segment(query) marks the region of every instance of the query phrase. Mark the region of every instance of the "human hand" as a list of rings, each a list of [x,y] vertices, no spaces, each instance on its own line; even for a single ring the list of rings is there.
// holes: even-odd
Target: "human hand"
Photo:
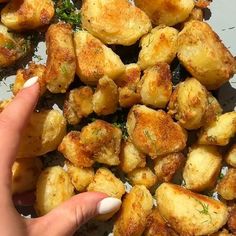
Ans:
[[[34,77],[26,82],[23,89],[19,92],[12,102],[6,107],[0,115],[0,148],[1,152],[0,165],[0,213],[1,217],[0,224],[0,229],[1,235],[8,236],[43,235],[58,236],[71,235],[84,223],[93,217],[99,214],[105,214],[116,210],[120,207],[121,203],[120,199],[108,198],[106,194],[101,193],[89,192],[76,195],[69,200],[65,202],[45,216],[34,219],[26,219],[20,216],[16,210],[12,201],[11,190],[11,177],[12,173],[11,169],[16,157],[17,150],[19,145],[21,134],[31,114],[37,103],[39,95],[39,85],[37,82],[37,77]]]

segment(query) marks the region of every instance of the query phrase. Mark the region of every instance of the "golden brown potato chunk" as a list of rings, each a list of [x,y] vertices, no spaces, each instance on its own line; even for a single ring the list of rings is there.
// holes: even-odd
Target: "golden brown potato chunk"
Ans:
[[[192,10],[194,6],[194,1],[192,0],[177,0],[179,1],[173,0],[134,0],[135,4],[147,14],[155,25],[159,25],[161,24],[171,26],[175,25],[187,19]]]
[[[21,31],[26,30],[33,29],[49,24],[54,15],[54,4],[52,0],[11,0],[3,9],[1,13],[1,22],[9,28],[13,30]]]
[[[186,188],[196,192],[200,192],[208,189],[212,189],[214,187],[221,168],[222,158],[221,154],[219,152],[218,148],[214,146],[196,145],[190,149],[185,167],[184,166],[183,177],[186,184]]]
[[[12,194],[20,194],[25,192],[35,190],[37,181],[42,169],[42,163],[40,159],[36,158],[31,158],[33,159],[24,159],[16,160],[13,165],[12,170]]]
[[[122,205],[120,213],[114,225],[113,232],[114,236],[141,236],[144,230],[145,230],[145,226],[147,221],[147,218],[150,213],[153,206],[153,201],[152,197],[150,193],[145,186],[139,185],[133,187],[130,192],[126,195]]]
[[[212,122],[208,124],[200,130],[198,142],[200,144],[215,145],[224,146],[228,144],[230,140],[230,138],[234,136],[236,131],[236,112],[234,111],[232,112],[226,113],[217,117],[217,120]]]
[[[229,233],[229,231],[225,229],[222,230],[213,234],[210,235],[212,236],[235,236],[233,234]]]
[[[231,232],[232,232],[234,236],[236,233],[236,207],[234,207],[230,210],[229,214],[229,218],[227,224],[230,231]],[[226,235],[227,236],[230,234]]]
[[[62,153],[66,159],[67,159],[76,166],[79,167],[91,167],[94,163],[94,161],[92,157],[92,153],[88,151],[81,141],[81,136],[80,132],[76,131],[71,131],[64,137],[61,143],[58,148],[58,151]]]
[[[40,95],[43,95],[46,91],[46,83],[43,76],[46,68],[44,65],[39,65],[32,63],[30,63],[28,68],[26,69],[20,69],[18,70],[16,75],[16,79],[14,83],[12,91],[15,96],[22,88],[25,82],[29,79],[35,76],[38,76],[39,79],[38,80],[40,87]]]
[[[130,111],[127,120],[127,124],[126,124],[129,136],[130,136],[131,140],[138,149],[144,153],[150,156],[154,159],[158,156],[180,151],[184,149],[186,145],[187,133],[178,124],[174,122],[168,114],[161,110],[156,111],[147,107],[143,105],[135,105]]]
[[[197,79],[209,90],[213,90],[218,88],[232,77],[236,71],[236,64],[234,58],[228,50],[223,44],[218,37],[207,23],[193,20],[186,23],[184,29],[179,33],[178,40],[178,57],[180,61],[189,72]]]
[[[74,188],[67,173],[59,166],[53,166],[55,167],[50,167],[44,170],[39,177],[37,184],[36,193],[36,200],[35,209],[37,213],[39,216],[47,214],[50,211],[62,203],[70,198],[74,195]]]
[[[47,83],[47,87],[50,92],[55,93],[65,93],[71,83],[74,79],[76,67],[76,60],[74,47],[73,42],[73,34],[72,29],[70,24],[60,23],[50,25],[46,34],[46,40],[47,52],[48,56],[47,61],[45,75],[45,80]]]
[[[204,14],[202,9],[197,7],[194,7],[186,21],[194,20],[203,21],[204,18]]]
[[[207,91],[204,86],[202,86],[200,82],[194,78],[190,78],[181,83],[180,82],[172,95],[168,107],[168,113],[172,116],[178,121],[180,125],[187,129],[191,130],[200,128],[204,123],[204,115],[206,111],[208,103],[207,95]]]
[[[125,173],[131,172],[132,171],[137,168],[141,167],[145,167],[146,163],[146,159],[145,154],[144,154],[137,149],[133,144],[133,143],[128,140],[129,141],[123,141],[122,146],[121,144],[120,161],[120,169]]]
[[[115,79],[123,73],[125,69],[125,67],[118,55],[113,52],[110,48],[105,45],[98,39],[93,36],[86,31],[77,31],[74,35],[74,39],[76,55],[77,66],[76,73],[79,77],[82,82],[89,85],[97,85],[99,79],[106,75],[107,76],[112,79]]]
[[[81,143],[84,145],[85,149],[93,155],[93,159],[97,162],[109,165],[111,166],[120,164],[119,156],[122,133],[120,129],[109,123],[101,120],[97,120],[82,128],[81,134]]]
[[[64,117],[58,111],[54,110],[48,110],[37,113],[35,111],[31,116],[30,120],[27,126],[23,132],[20,142],[19,150],[17,156],[19,158],[26,158],[31,157],[40,156],[52,151],[56,150],[58,146],[61,142],[66,132],[66,121]]]
[[[148,32],[151,28],[151,23],[147,15],[142,11],[138,8],[133,5],[126,0],[84,0],[82,6],[81,13],[82,27],[87,30],[96,37],[97,37],[107,44],[119,44],[127,46],[134,44],[139,38]]]
[[[0,66],[1,68],[9,66],[13,64],[18,60],[26,55],[30,48],[30,41],[25,39],[22,35],[17,34],[9,32],[8,28],[2,24],[0,22]]]
[[[234,167],[236,167],[236,144],[234,144],[227,153],[225,159],[226,163]]]
[[[72,125],[75,125],[79,123],[83,117],[87,117],[89,115],[93,112],[93,106],[92,102],[93,96],[93,89],[87,86],[83,86],[77,89],[70,90],[68,97],[64,104],[63,111],[63,113],[68,123]]]
[[[173,153],[171,154],[170,154],[156,158],[155,161],[154,167],[155,173],[157,177],[158,182],[170,182],[173,178],[176,172],[181,168],[183,163],[184,163],[185,159],[184,155],[181,153]]]
[[[71,181],[75,188],[78,192],[82,192],[86,190],[87,186],[93,181],[94,176],[94,172],[93,168],[84,168],[78,167],[69,162],[66,162],[67,172],[69,176]]]
[[[154,66],[147,69],[145,71],[140,83],[140,90],[141,100],[143,104],[153,106],[151,107],[158,108],[165,108],[171,96],[172,90],[172,77],[170,68],[168,64],[164,63],[159,63]]]
[[[113,80],[105,76],[99,80],[98,85],[95,92],[93,96],[93,109],[96,114],[101,115],[106,115],[110,114],[115,113],[118,105],[118,89],[116,85]]]
[[[177,52],[177,44],[178,32],[175,28],[162,26],[157,26],[159,27],[154,28],[150,33],[142,37],[141,41],[140,42],[141,50],[139,54],[138,63],[142,70],[154,65],[159,62],[165,62],[169,64],[170,64],[175,57]]]
[[[158,186],[156,193],[156,197],[158,204],[158,208],[162,217],[166,219],[173,229],[181,235],[206,235],[211,234],[218,231],[227,221],[228,215],[228,211],[226,206],[221,202],[213,199],[206,196],[194,193],[180,186],[168,183],[163,183],[159,188]]]
[[[233,169],[229,169],[227,173],[219,183],[217,186],[217,191],[223,198],[227,200],[231,200],[236,199],[236,180],[235,182],[236,176],[236,169],[232,168]]]

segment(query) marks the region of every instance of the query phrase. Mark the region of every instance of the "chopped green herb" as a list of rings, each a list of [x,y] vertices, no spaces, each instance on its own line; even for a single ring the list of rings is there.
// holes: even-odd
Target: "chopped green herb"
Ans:
[[[144,128],[144,132],[143,130],[145,136],[150,140],[151,144],[154,148],[157,154],[156,140],[155,136],[154,138],[153,136],[150,132],[149,130],[145,129]]]
[[[14,43],[12,42],[8,42],[5,44],[5,48],[9,49],[10,50],[15,48],[16,47]]]
[[[212,220],[212,218],[209,212],[209,205],[202,202],[197,199],[194,199],[201,205],[202,209],[200,210],[196,210],[201,214],[209,216],[211,222]]]
[[[222,173],[221,172],[218,178],[219,180],[223,179],[225,175]]]
[[[67,67],[66,65],[61,65],[61,70],[63,74],[64,77],[65,75],[65,78],[68,74]]]
[[[113,125],[120,129],[121,129],[122,133],[122,136],[125,141],[128,137],[128,133],[127,130],[126,123],[122,122],[124,123],[120,123],[114,122]]]
[[[36,59],[37,59],[38,62],[44,59],[41,57],[43,56],[37,55],[32,56]]]

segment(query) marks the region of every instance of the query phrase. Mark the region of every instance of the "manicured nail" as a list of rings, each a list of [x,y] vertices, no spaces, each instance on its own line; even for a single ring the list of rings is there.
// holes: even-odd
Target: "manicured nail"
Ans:
[[[107,198],[106,198],[100,201],[97,206],[97,210],[98,214],[105,214],[113,212],[118,210],[120,207],[122,203],[120,199],[109,197]]]
[[[37,84],[38,79],[38,76],[35,76],[31,78],[24,83],[23,88],[27,88],[33,86],[36,82]]]

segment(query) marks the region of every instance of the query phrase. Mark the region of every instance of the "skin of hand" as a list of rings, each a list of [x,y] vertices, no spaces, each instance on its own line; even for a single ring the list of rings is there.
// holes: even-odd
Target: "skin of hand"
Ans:
[[[11,186],[11,177],[12,173],[11,169],[16,157],[16,155],[22,131],[27,124],[29,118],[37,103],[39,95],[39,85],[35,79],[27,81],[24,87],[16,96],[13,100],[0,114],[0,149],[1,151],[0,162],[0,231],[2,236],[24,236],[28,235],[32,236],[43,235],[58,236],[73,235],[76,230],[83,224],[93,217],[99,214],[105,214],[119,208],[121,204],[120,200],[112,198],[108,198],[105,194],[101,193],[89,192],[76,195],[53,210],[45,216],[33,219],[25,219],[17,212],[12,201]]]

